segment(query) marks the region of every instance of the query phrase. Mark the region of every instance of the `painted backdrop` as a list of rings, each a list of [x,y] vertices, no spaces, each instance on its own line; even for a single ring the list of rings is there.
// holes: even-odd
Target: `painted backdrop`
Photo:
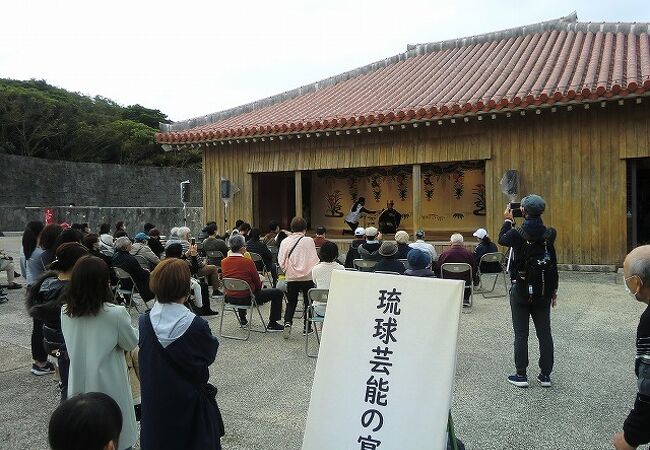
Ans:
[[[413,203],[411,166],[382,168],[343,170],[333,170],[313,172],[311,195],[311,223],[313,228],[321,224],[330,230],[339,230],[347,228],[343,220],[358,197],[366,197],[366,209],[377,210],[377,214],[367,216],[360,221],[361,226],[377,226],[377,219],[381,210],[387,207],[388,201],[393,201],[395,209],[402,214],[401,228],[410,230],[412,226]],[[486,205],[485,200],[485,175],[483,162],[422,166],[422,223],[425,230],[440,232],[470,232],[485,226]]]

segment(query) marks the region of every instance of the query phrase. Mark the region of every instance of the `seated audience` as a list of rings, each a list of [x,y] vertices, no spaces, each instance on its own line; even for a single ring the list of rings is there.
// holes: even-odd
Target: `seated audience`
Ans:
[[[197,242],[201,244],[204,240],[208,238],[210,229],[214,229],[216,233],[217,225],[215,221],[211,221],[206,223],[206,225],[202,230],[197,236]]]
[[[269,224],[268,231],[264,237],[262,241],[264,244],[270,247],[278,247],[277,238],[280,231],[280,227],[276,220],[272,220]]]
[[[425,239],[425,234],[424,230],[417,230],[415,235],[416,241],[410,244],[409,247],[418,249],[422,251],[425,251],[429,253],[432,259],[432,261],[436,261],[438,257],[437,253],[433,245],[425,242],[424,237]]]
[[[329,289],[332,273],[335,270],[344,270],[344,266],[337,261],[336,260],[338,256],[338,247],[335,242],[327,241],[323,243],[320,249],[320,261],[312,270],[312,278],[316,288],[319,289]],[[314,312],[319,316],[324,317],[326,304],[315,302],[314,305]]]
[[[89,392],[91,393],[80,394],[62,403],[53,413],[49,421],[48,434],[48,441],[52,450],[117,450],[119,446],[119,439],[122,428],[122,415],[119,405],[108,395],[98,392]]]
[[[121,237],[129,234],[123,234],[117,235],[117,233],[121,231],[122,232],[127,233],[126,226],[126,224],[122,221],[118,221],[116,224],[115,228],[114,237],[115,238]]]
[[[74,223],[71,225],[71,229],[74,230],[78,231],[84,236],[90,233],[90,229],[88,225],[88,223]]]
[[[57,363],[59,371],[59,387],[62,402],[67,398],[69,359],[61,328],[61,311],[63,294],[70,282],[73,267],[78,260],[89,253],[85,247],[77,243],[65,243],[57,248],[54,261],[50,265],[50,271],[44,273],[42,277],[34,284],[28,292],[26,304],[29,315],[43,324],[43,332],[45,348],[48,353],[57,355]]]
[[[155,255],[159,257],[165,253],[165,249],[160,240],[160,233],[157,228],[153,228],[148,233],[149,237],[148,244],[149,247]]]
[[[4,250],[0,249],[0,271],[5,271],[6,273],[8,283],[5,287],[9,289],[19,289],[23,286],[13,281],[16,274],[16,268],[13,262],[13,258],[4,252]]]
[[[397,256],[396,254],[397,259],[407,259],[408,254],[411,249],[408,243],[409,239],[409,234],[403,230],[398,230],[395,235],[395,240],[397,244],[398,249]]]
[[[138,255],[145,259],[140,262],[143,268],[150,270],[152,270],[160,261],[159,257],[155,255],[153,251],[147,245],[149,238],[144,232],[139,232],[134,238],[135,243],[133,244],[130,252],[134,257]]]
[[[378,233],[377,228],[373,227],[369,227],[365,229],[365,242],[358,247],[358,251],[361,258],[365,260],[379,260],[379,249],[381,244],[377,237]]]
[[[82,243],[83,235],[80,231],[70,228],[69,229],[63,230],[60,234],[54,246],[54,249],[58,248],[61,245],[65,243],[71,242]]]
[[[373,271],[380,271],[395,272],[401,274],[403,274],[406,269],[403,263],[397,259],[398,248],[396,242],[392,241],[383,241],[378,252],[379,256],[379,261],[374,267]]]
[[[431,270],[432,260],[429,252],[418,250],[420,249],[411,249],[407,256],[409,267],[404,273],[404,275],[422,277],[436,277],[435,273]]]
[[[271,301],[271,306],[269,320],[267,327],[267,331],[283,331],[284,327],[277,322],[281,319],[282,308],[283,292],[278,289],[262,289],[262,283],[256,267],[252,260],[242,257],[246,248],[244,236],[239,235],[235,235],[230,238],[231,255],[224,259],[221,266],[223,278],[236,278],[247,282],[251,289],[255,297],[256,302],[260,305]],[[228,302],[233,304],[246,305],[250,305],[250,297],[248,293],[244,292],[238,292],[226,290],[225,295]],[[245,326],[248,322],[246,318],[246,310],[239,310],[240,323]]]
[[[110,268],[112,265],[112,257],[100,252],[100,244],[99,239],[97,234],[91,233],[83,237],[82,243],[86,248],[90,255],[101,258]],[[111,278],[111,285],[114,286],[117,284],[118,280],[114,272],[111,270],[110,276]]]
[[[99,241],[100,248],[99,251],[107,256],[112,257],[114,252],[114,239],[112,235],[107,232],[105,232],[106,230],[110,231],[110,225],[106,224],[102,224],[100,228]]]
[[[466,263],[471,266],[473,276],[476,276],[476,261],[472,252],[471,252],[464,247],[464,240],[462,235],[458,233],[454,233],[450,238],[451,247],[442,252],[436,264],[436,270],[439,276],[441,276],[442,265],[446,263]],[[468,272],[459,274],[455,273],[445,272],[444,278],[464,280],[467,286],[471,286],[473,281]],[[464,298],[465,299],[464,306],[469,306],[468,301],[471,293],[469,289],[465,289]]]
[[[190,231],[188,227],[174,227],[170,230],[170,234],[165,244],[165,248],[171,245],[176,243],[180,244],[183,248],[183,253],[187,252],[190,243],[187,241],[185,246],[180,237],[180,232],[181,228],[186,228],[188,235]]]
[[[138,344],[138,333],[131,325],[131,317],[124,307],[113,304],[113,295],[109,287],[109,269],[101,259],[91,256],[86,256],[78,260],[72,271],[69,286],[64,295],[61,319],[61,324],[70,360],[68,391],[70,397],[89,392],[102,392],[113,398],[119,406],[123,419],[123,424],[119,439],[118,450],[131,448],[136,442],[138,436],[133,399],[127,372],[125,353],[133,350]]]
[[[128,235],[126,231],[124,230],[119,230],[115,232],[113,236],[115,240],[116,239],[122,237],[128,237]]]
[[[248,223],[243,223],[238,227],[238,231],[240,235],[244,236],[246,241],[250,240],[249,239],[249,234],[251,230],[252,229],[250,224]]]
[[[258,253],[262,258],[262,262],[255,262],[258,271],[262,271],[264,267],[271,272],[272,279],[272,285],[275,287],[277,283],[278,274],[277,273],[277,268],[273,260],[273,256],[269,248],[260,241],[261,231],[255,227],[249,232],[250,237],[246,244],[246,248],[249,253]]]
[[[316,235],[313,239],[316,247],[319,248],[327,241],[326,237],[325,239],[326,228],[322,226],[318,226],[316,229]]]
[[[219,288],[219,282],[218,269],[215,265],[207,264],[205,258],[197,254],[196,257],[197,266],[195,274],[201,277],[206,277],[213,288],[213,296],[221,295]],[[186,258],[190,258],[190,236],[191,232],[188,227],[180,227],[176,229],[176,234],[177,238],[171,243],[180,243],[183,249],[183,252]],[[169,240],[166,245],[171,245]]]
[[[472,234],[479,242],[474,251],[475,260],[477,265],[479,264],[480,260],[485,254],[499,252],[496,244],[491,241],[486,230],[481,227]],[[503,270],[501,264],[497,262],[491,262],[489,263],[485,262],[480,268],[481,273],[499,273]],[[475,279],[475,283],[479,280]]]
[[[227,255],[229,249],[225,241],[217,236],[217,228],[216,224],[207,226],[204,230],[207,236],[203,242],[203,249],[206,253],[209,251],[217,251],[221,252],[224,257]],[[219,266],[222,258],[218,258],[214,259],[208,256],[208,263]]]
[[[112,266],[119,268],[127,272],[131,277],[135,283],[138,291],[140,295],[146,303],[155,297],[149,288],[149,272],[141,267],[137,260],[130,253],[132,244],[128,237],[124,236],[119,238],[115,242],[115,253],[112,258]],[[122,279],[123,288],[129,289],[128,282]]]
[[[145,234],[149,235],[149,233],[152,229],[156,228],[156,225],[148,222],[143,225],[143,230]]]
[[[358,250],[359,246],[365,242],[365,229],[362,227],[357,227],[354,232],[354,239],[351,243],[348,252],[347,251],[344,267],[347,268],[354,268],[353,260],[361,258]]]
[[[223,434],[223,425],[215,398],[216,390],[209,382],[209,366],[214,362],[219,344],[206,321],[184,306],[189,294],[190,284],[190,270],[185,262],[170,258],[162,261],[152,272],[151,287],[157,299],[152,309],[139,317],[139,363],[141,386],[141,406],[142,412],[140,442],[143,449],[167,450],[221,450],[220,438]]]
[[[194,303],[199,309],[201,317],[202,316],[218,315],[218,312],[212,310],[210,305],[209,296],[204,301],[201,284],[198,280],[191,276],[190,281],[190,288],[192,291],[194,298]],[[178,259],[184,259],[181,244],[175,243],[166,248],[165,255],[165,259],[175,258]],[[189,258],[184,258],[189,264],[190,270],[195,273],[198,269],[198,261],[197,263],[198,252],[195,246],[191,246],[189,252]]]
[[[98,235],[99,233],[100,237],[105,234],[110,234],[110,230],[111,228],[110,224],[106,223],[102,223],[99,228]]]

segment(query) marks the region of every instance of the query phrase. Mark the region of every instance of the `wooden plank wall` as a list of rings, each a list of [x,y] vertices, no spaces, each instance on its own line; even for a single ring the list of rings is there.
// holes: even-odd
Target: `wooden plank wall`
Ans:
[[[647,103],[619,106],[612,102],[605,109],[593,104],[589,111],[582,108],[566,111],[566,107],[559,107],[555,114],[546,109],[539,115],[529,112],[525,117],[515,114],[510,118],[500,115],[495,119],[459,121],[438,126],[434,121],[428,128],[422,124],[416,129],[396,127],[392,132],[386,126],[381,133],[376,131],[316,137],[307,137],[260,142],[210,146],[204,153],[204,194],[205,218],[214,219],[223,227],[223,205],[219,199],[219,180],[221,176],[231,179],[242,191],[235,195],[230,211],[231,223],[237,218],[252,218],[252,173],[436,163],[475,160],[486,160],[487,221],[490,233],[495,237],[502,223],[502,214],[507,200],[500,190],[499,182],[506,169],[520,170],[523,193],[534,192],[546,197],[548,206],[543,220],[558,229],[558,252],[561,263],[588,264],[620,264],[626,252],[626,216],[625,157],[650,157],[650,109]]]

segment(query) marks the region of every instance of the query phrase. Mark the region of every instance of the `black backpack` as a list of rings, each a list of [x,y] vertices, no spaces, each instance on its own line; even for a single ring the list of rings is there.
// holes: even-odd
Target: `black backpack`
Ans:
[[[536,300],[543,298],[549,298],[556,290],[558,286],[558,279],[557,262],[552,240],[553,232],[550,228],[546,230],[542,238],[538,240],[532,240],[530,236],[521,228],[516,229],[524,240],[524,242],[517,256],[518,263],[516,276],[519,293],[531,303]]]

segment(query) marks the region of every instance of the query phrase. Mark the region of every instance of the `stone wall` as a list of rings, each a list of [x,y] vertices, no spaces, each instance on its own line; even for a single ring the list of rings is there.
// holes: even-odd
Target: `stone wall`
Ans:
[[[130,234],[140,229],[145,221],[157,224],[162,234],[168,234],[170,227],[182,225],[184,216],[180,196],[180,181],[191,180],[191,197],[187,209],[189,226],[196,232],[203,222],[202,201],[202,171],[194,169],[143,167],[57,161],[0,154],[0,172],[3,176],[2,194],[0,198],[0,231],[21,231],[29,220],[43,220],[45,208],[53,208],[58,222],[87,222],[94,230],[103,222],[114,224],[121,220],[126,222]],[[69,207],[69,203],[74,203],[75,207]]]

